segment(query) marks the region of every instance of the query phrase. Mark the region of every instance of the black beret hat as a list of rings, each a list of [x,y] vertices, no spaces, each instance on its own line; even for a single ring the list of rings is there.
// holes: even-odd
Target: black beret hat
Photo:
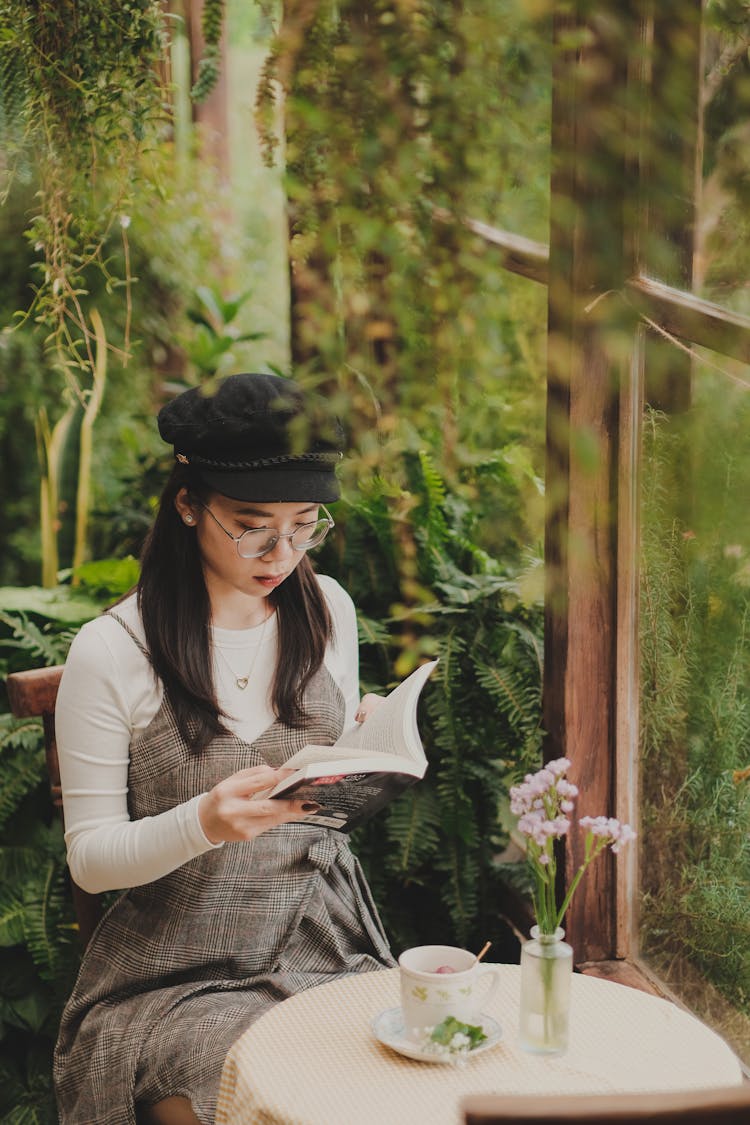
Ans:
[[[331,502],[341,495],[334,468],[343,455],[344,435],[340,424],[321,396],[307,391],[294,382],[281,376],[262,373],[231,375],[209,388],[193,387],[162,407],[157,420],[162,439],[173,445],[176,460],[191,467],[200,481],[210,488],[232,499],[271,502]]]

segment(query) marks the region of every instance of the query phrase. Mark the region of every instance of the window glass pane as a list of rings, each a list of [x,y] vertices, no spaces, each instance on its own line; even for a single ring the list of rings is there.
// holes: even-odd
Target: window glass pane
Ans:
[[[698,221],[695,209],[699,177],[701,121],[699,106],[702,70],[701,47],[701,0],[663,0],[652,7],[652,14],[645,31],[642,53],[636,52],[634,59],[645,82],[638,98],[631,102],[633,136],[640,134],[639,148],[640,182],[633,196],[640,233],[638,253],[641,271],[674,287],[691,290],[693,283],[694,232]]]
[[[640,851],[642,892],[640,938],[642,956],[679,997],[731,1042],[748,1063],[750,1058],[750,703],[750,368],[704,351],[694,362],[691,406],[683,413],[670,415],[647,411],[644,422],[640,505],[642,543],[640,581],[641,718],[640,742],[641,816]]]
[[[750,40],[750,10],[746,4],[731,4],[715,1],[708,6],[705,29],[702,96],[703,134],[703,160],[696,240],[695,291],[706,297],[746,314],[750,313],[750,292],[746,283],[750,272],[750,211],[748,207],[748,186],[750,174],[750,60],[747,53]]]
[[[646,100],[640,108],[643,124],[640,144],[641,186],[636,202],[640,227],[640,268],[647,274],[674,287],[684,289],[739,312],[750,314],[750,292],[746,283],[750,272],[750,225],[748,199],[750,176],[750,11],[747,5],[710,0],[702,7],[701,0],[656,5],[645,56]]]
[[[470,190],[469,216],[546,244],[549,236],[551,81],[551,19],[547,0],[484,0],[468,8],[464,18],[464,34],[471,47],[471,89],[467,89],[465,112],[475,131],[475,142],[466,157]]]

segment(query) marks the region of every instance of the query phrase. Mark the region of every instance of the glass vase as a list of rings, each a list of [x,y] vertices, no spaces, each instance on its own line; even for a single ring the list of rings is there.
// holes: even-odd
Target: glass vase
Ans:
[[[573,965],[573,949],[564,939],[564,929],[558,928],[553,935],[541,933],[538,925],[531,928],[531,939],[522,945],[519,1023],[519,1044],[525,1051],[546,1055],[560,1055],[566,1050],[568,1042],[571,982]]]

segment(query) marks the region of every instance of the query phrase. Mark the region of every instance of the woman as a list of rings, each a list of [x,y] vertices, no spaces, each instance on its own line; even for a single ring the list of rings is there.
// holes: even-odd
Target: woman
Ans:
[[[143,553],[141,577],[136,592],[80,631],[71,648],[59,692],[56,715],[69,865],[74,879],[90,892],[127,888],[115,901],[90,941],[73,994],[64,1012],[55,1057],[55,1077],[61,1123],[212,1122],[223,1060],[233,1041],[273,1003],[338,974],[378,969],[394,963],[366,883],[343,835],[303,823],[312,806],[293,801],[250,799],[284,777],[283,763],[307,742],[330,743],[359,717],[356,620],[351,599],[333,579],[315,575],[307,554],[334,525],[324,505],[339,496],[334,467],[342,455],[339,423],[292,382],[272,375],[237,375],[226,379],[212,397],[192,388],[164,407],[159,416],[160,434],[173,445],[176,463]]]

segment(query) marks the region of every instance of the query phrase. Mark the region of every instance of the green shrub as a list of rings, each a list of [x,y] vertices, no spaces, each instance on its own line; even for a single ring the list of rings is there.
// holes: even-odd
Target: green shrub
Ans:
[[[711,986],[726,997],[728,1004],[750,1017],[750,783],[747,779],[750,748],[750,541],[747,532],[746,499],[750,491],[750,405],[745,392],[733,392],[715,376],[701,373],[691,410],[683,417],[668,418],[653,414],[647,417],[644,470],[641,618],[642,688],[641,771],[643,791],[643,830],[641,840],[645,889],[642,917],[642,949],[676,988],[696,988],[690,1002],[697,1011],[707,1011]],[[745,1053],[750,1049],[750,1019],[737,1039]]]
[[[405,458],[406,488],[376,478],[362,484],[357,499],[336,509],[343,533],[327,548],[320,566],[337,577],[352,595],[359,611],[363,685],[366,690],[387,691],[426,655],[441,659],[424,693],[419,721],[430,766],[425,777],[353,837],[395,948],[422,942],[442,941],[479,947],[487,937],[501,945],[499,912],[505,876],[499,858],[508,840],[501,813],[509,785],[540,762],[541,738],[542,615],[540,602],[522,600],[522,584],[478,544],[475,536],[485,514],[449,493],[427,454]]]
[[[68,879],[61,820],[53,812],[46,767],[41,719],[14,719],[4,698],[0,713],[0,946],[3,955],[0,973],[0,1119],[16,1125],[51,1125],[57,1120],[51,1085],[51,1056],[63,1003],[72,987],[80,956]],[[9,672],[62,663],[77,629],[133,583],[134,559],[96,562],[81,569],[85,585],[78,589],[0,588],[0,678],[4,681]]]

